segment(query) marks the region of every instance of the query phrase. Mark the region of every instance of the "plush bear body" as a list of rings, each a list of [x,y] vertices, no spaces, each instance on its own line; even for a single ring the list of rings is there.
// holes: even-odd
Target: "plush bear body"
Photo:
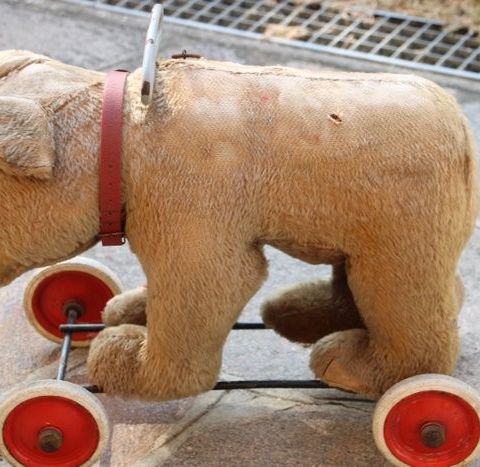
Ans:
[[[311,367],[316,375],[333,385],[376,397],[401,378],[424,372],[451,373],[458,353],[457,315],[462,304],[462,286],[456,273],[459,257],[473,229],[477,208],[475,152],[467,123],[454,99],[430,81],[407,75],[340,73],[323,74],[278,67],[263,68],[190,59],[159,62],[153,105],[147,108],[140,104],[140,71],[133,72],[128,80],[124,113],[123,181],[127,236],[147,275],[148,289],[139,288],[112,299],[103,316],[109,327],[93,341],[88,360],[90,380],[108,392],[132,397],[167,399],[199,393],[212,387],[217,379],[223,344],[240,311],[265,280],[267,265],[262,249],[266,243],[308,263],[333,265],[332,281],[303,284],[284,291],[263,305],[264,321],[290,340],[312,344]],[[5,228],[0,233],[0,281],[6,283],[26,270],[71,256],[93,245],[98,239],[98,170],[99,124],[104,75],[62,64],[34,54],[12,51],[0,53],[0,210]]]

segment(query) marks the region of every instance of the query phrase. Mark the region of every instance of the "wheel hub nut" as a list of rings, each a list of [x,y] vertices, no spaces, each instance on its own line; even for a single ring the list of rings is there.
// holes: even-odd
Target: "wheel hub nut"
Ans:
[[[446,434],[444,425],[440,423],[436,422],[430,422],[423,425],[421,429],[421,434],[422,440],[425,446],[432,448],[437,448],[443,445],[445,441]]]
[[[50,453],[58,451],[61,447],[63,442],[63,436],[61,431],[57,429],[52,427],[42,429],[39,433],[38,438],[38,444],[40,448],[46,453]]]
[[[76,314],[76,319],[81,316],[82,316],[84,312],[84,308],[82,304],[81,304],[76,301],[69,301],[63,304],[63,311],[66,316],[68,317],[70,312],[75,312]]]

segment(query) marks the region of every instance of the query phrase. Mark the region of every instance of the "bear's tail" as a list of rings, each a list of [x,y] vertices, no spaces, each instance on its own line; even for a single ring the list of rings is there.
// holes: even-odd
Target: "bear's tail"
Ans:
[[[476,145],[473,131],[465,116],[463,116],[463,124],[465,139],[465,147],[464,170],[465,185],[467,193],[467,208],[466,212],[467,216],[466,222],[470,225],[470,233],[474,228],[479,216],[480,202],[480,190],[478,184],[478,178],[476,154]]]

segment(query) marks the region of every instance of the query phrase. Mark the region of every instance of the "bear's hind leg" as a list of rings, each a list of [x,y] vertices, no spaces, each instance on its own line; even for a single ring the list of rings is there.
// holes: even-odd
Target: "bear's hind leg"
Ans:
[[[345,263],[343,262],[333,266],[333,275],[331,280],[319,280],[294,286],[282,291],[265,302],[262,307],[262,317],[265,324],[282,336],[292,341],[307,344],[312,344],[328,334],[341,330],[364,327],[363,323],[353,299],[352,295],[346,280]]]
[[[351,259],[351,267],[348,271],[349,284],[367,329],[356,329],[337,332],[320,340],[313,348],[311,358],[311,368],[318,377],[333,386],[377,397],[395,383],[407,377],[423,373],[452,373],[456,361],[458,349],[457,315],[461,304],[461,287],[455,275],[456,258],[432,254],[423,254],[421,263],[405,256],[382,251]]]

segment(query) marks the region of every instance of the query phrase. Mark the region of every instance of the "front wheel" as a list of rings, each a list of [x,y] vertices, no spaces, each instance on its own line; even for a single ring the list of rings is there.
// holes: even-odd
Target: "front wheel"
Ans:
[[[64,336],[58,327],[68,321],[65,311],[69,304],[74,304],[83,311],[76,322],[80,323],[97,324],[102,323],[102,313],[108,300],[122,291],[121,283],[113,271],[97,261],[89,258],[78,257],[71,260],[63,262],[38,270],[27,285],[24,294],[24,307],[28,320],[37,331],[46,338],[57,343],[62,343]],[[73,333],[72,338],[72,347],[83,347],[88,346],[97,333],[89,332],[87,333]]]
[[[14,387],[0,398],[0,454],[14,466],[43,467],[58,467],[89,466],[97,461],[107,446],[110,430],[107,416],[99,400],[86,390],[76,385],[64,381],[44,380],[24,384]]]

